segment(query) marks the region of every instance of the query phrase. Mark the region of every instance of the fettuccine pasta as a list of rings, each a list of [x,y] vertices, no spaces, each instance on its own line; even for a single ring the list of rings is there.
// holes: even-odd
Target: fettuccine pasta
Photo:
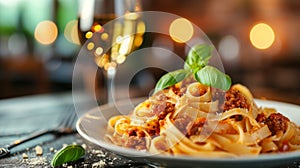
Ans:
[[[121,146],[149,152],[156,154],[177,155],[186,155],[206,157],[226,157],[249,156],[257,156],[263,153],[270,153],[292,151],[300,149],[300,128],[294,123],[275,109],[257,106],[254,101],[251,93],[245,86],[238,84],[232,86],[228,91],[224,92],[201,84],[191,78],[187,78],[173,86],[167,88],[156,93],[140,104],[127,116],[115,116],[109,119],[106,137],[107,140],[117,145]]]

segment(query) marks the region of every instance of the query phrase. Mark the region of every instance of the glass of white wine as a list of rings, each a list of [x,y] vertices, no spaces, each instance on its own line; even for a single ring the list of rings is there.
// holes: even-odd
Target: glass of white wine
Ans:
[[[114,99],[114,90],[113,80],[116,74],[117,69],[117,65],[123,63],[128,55],[142,44],[143,38],[143,31],[140,30],[141,24],[143,24],[140,15],[142,8],[141,0],[81,0],[79,4],[78,35],[82,45],[92,52],[94,52],[94,58],[95,62],[100,69],[101,73],[103,73],[105,77],[105,86],[106,90],[96,94],[101,95],[102,99],[98,104],[112,103]]]

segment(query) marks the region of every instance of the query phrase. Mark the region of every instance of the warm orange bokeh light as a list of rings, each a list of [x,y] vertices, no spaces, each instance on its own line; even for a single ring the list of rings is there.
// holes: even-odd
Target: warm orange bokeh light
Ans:
[[[94,32],[100,32],[102,30],[102,26],[98,24],[94,26],[93,25]]]
[[[54,22],[47,20],[41,22],[36,26],[34,34],[35,39],[40,43],[44,45],[49,45],[53,43],[56,39],[58,34],[58,30],[56,24]]]
[[[191,39],[193,35],[194,32],[192,23],[186,19],[182,18],[177,18],[179,19],[175,19],[171,24],[169,29],[169,33],[172,39],[177,42],[180,43],[184,43]]]
[[[251,29],[250,34],[250,40],[253,46],[258,49],[266,49],[268,48],[274,43],[275,39],[275,34],[272,28],[267,24],[263,23],[258,23],[260,24],[257,24]]]

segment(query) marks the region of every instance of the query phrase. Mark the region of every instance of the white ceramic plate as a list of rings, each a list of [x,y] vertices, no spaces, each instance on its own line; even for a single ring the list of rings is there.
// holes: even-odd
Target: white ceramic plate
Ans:
[[[106,149],[114,152],[120,155],[126,156],[132,159],[151,163],[157,165],[172,167],[200,167],[207,168],[220,167],[224,168],[226,167],[230,168],[237,167],[244,167],[242,168],[251,167],[261,167],[265,168],[270,167],[277,167],[286,165],[291,164],[296,161],[300,162],[300,152],[292,152],[276,154],[266,154],[258,156],[253,158],[249,157],[231,158],[232,159],[224,158],[203,158],[184,156],[176,157],[172,156],[158,155],[152,155],[148,153],[138,151],[133,149],[129,149],[117,146],[113,144],[106,142],[103,138],[106,131],[107,120],[112,116],[119,114],[117,108],[111,105],[105,105],[93,109],[81,116],[76,125],[78,131],[80,135],[89,141]],[[276,108],[279,112],[283,114],[298,125],[300,125],[300,106],[284,103],[272,101],[260,100],[255,100],[259,106],[270,107]],[[129,112],[132,107],[129,107],[128,102],[118,102],[118,109],[125,109]],[[132,100],[133,104],[136,104],[146,99],[145,98]],[[99,110],[99,109],[101,109],[101,114]]]

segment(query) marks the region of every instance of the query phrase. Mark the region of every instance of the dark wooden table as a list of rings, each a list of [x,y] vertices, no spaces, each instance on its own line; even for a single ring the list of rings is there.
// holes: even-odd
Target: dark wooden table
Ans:
[[[136,162],[127,158],[117,155],[85,140],[77,133],[59,136],[50,134],[46,135],[25,143],[11,150],[12,155],[6,158],[0,159],[0,167],[10,168],[13,167],[34,167],[32,168],[40,167],[44,168],[47,167],[51,167],[50,163],[56,151],[60,149],[65,145],[72,144],[79,144],[86,147],[86,154],[82,159],[72,163],[66,164],[60,167],[96,167],[149,167],[145,164]],[[26,97],[3,100],[0,101],[0,147],[4,146],[33,132],[42,128],[50,128],[57,125],[64,113],[69,112],[74,109],[71,93],[65,93],[63,94],[47,95]],[[43,150],[43,154],[41,156],[37,156],[35,149],[36,146],[41,146]],[[27,159],[23,159],[23,155],[28,155]]]

